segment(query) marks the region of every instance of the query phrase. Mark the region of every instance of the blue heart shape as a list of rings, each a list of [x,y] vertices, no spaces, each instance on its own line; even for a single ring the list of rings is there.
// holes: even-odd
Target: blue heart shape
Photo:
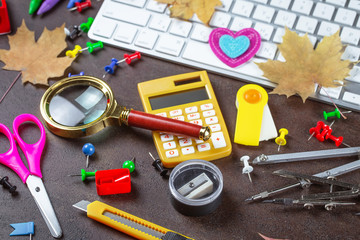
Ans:
[[[248,49],[250,45],[250,41],[248,37],[244,36],[240,36],[235,38],[229,35],[224,35],[220,37],[219,41],[219,45],[221,49],[227,56],[231,58],[235,58],[241,55]]]

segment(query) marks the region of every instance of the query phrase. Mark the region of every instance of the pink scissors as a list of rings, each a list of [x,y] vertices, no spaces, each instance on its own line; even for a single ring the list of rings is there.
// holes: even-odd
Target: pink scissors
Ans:
[[[44,127],[38,118],[30,114],[23,114],[18,116],[14,119],[13,126],[14,135],[11,133],[8,127],[0,123],[0,133],[2,133],[9,139],[10,145],[10,149],[6,152],[0,155],[0,163],[1,163],[16,172],[23,182],[29,189],[51,233],[53,237],[58,238],[62,237],[62,231],[59,223],[43,183],[41,179],[42,175],[40,168],[40,161],[42,152],[45,144],[46,136]],[[18,132],[19,126],[26,122],[34,122],[40,129],[41,135],[39,141],[33,144],[28,144],[22,140]],[[16,145],[15,139],[23,152],[28,162],[29,170],[27,169],[19,155]]]

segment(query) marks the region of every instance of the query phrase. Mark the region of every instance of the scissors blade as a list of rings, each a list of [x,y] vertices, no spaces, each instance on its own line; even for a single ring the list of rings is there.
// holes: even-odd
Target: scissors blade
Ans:
[[[62,235],[62,230],[59,223],[51,203],[41,178],[38,177],[30,174],[26,181],[26,183],[39,209],[51,233],[54,238],[60,238]]]

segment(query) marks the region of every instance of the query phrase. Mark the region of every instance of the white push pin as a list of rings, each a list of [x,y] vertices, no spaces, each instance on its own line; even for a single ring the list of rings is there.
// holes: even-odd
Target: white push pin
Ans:
[[[250,174],[253,170],[253,167],[249,165],[248,161],[250,158],[250,157],[246,155],[242,157],[241,156],[240,161],[243,162],[244,166],[243,170],[242,171],[243,174],[248,174],[249,179],[252,184],[252,180]]]

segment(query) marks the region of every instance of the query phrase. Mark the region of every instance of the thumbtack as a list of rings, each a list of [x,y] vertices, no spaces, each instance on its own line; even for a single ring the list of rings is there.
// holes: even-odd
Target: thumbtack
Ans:
[[[73,25],[70,31],[68,28],[64,28],[65,35],[69,37],[69,38],[73,40],[74,39],[78,37],[82,34],[82,32],[79,28],[79,26],[75,25]]]
[[[71,11],[78,10],[76,11],[81,12],[85,9],[91,7],[91,1],[89,0],[84,1],[86,2],[75,2],[75,7],[69,9],[69,11]]]
[[[149,151],[149,154],[153,160],[153,161],[152,165],[159,171],[161,176],[164,177],[165,177],[168,171],[167,169],[164,169],[162,165],[160,160],[159,159],[155,159],[151,153]]]
[[[125,168],[129,169],[130,173],[132,173],[135,169],[135,162],[134,164],[135,157],[134,157],[130,160],[128,160],[123,163],[123,168]]]
[[[30,240],[32,240],[32,236],[34,233],[34,222],[28,222],[24,223],[16,223],[10,224],[11,228],[12,226],[14,230],[8,235],[11,236],[15,236],[28,235],[30,236]]]
[[[348,145],[349,144],[343,143],[343,138],[342,136],[336,137],[332,135],[331,136],[331,131],[327,133],[325,137],[326,139],[330,139],[330,140],[334,141],[335,145],[338,147],[342,144],[343,144],[348,147],[352,147]]]
[[[339,110],[337,109],[336,109],[332,112],[328,112],[328,114],[325,110],[323,113],[324,119],[326,120],[330,117],[337,117],[339,119],[341,118],[341,114]],[[346,111],[348,112],[341,112],[344,113],[351,113],[351,111]]]
[[[280,151],[280,147],[284,145],[286,145],[287,141],[286,143],[285,135],[289,134],[288,133],[288,130],[284,128],[282,128],[279,130],[280,136],[275,139],[275,141],[278,145],[278,151]]]
[[[94,18],[90,17],[89,17],[87,22],[85,23],[80,24],[79,29],[80,27],[81,31],[85,32],[86,33],[88,32],[91,26],[94,21]]]
[[[0,180],[0,184],[3,185],[4,188],[8,189],[11,194],[15,194],[16,192],[16,188],[18,187],[11,185],[13,184],[10,184],[9,180],[8,182],[9,178],[6,176],[5,176],[1,179]]]
[[[89,143],[88,143],[84,144],[84,145],[82,149],[83,153],[87,156],[86,163],[86,167],[88,167],[89,163],[89,156],[93,155],[95,152],[95,146],[94,148],[93,144]]]
[[[74,50],[70,50],[66,51],[66,56],[70,57],[71,58],[75,58],[78,52],[82,49],[80,45],[75,45],[75,46]]]
[[[69,77],[80,76],[84,76],[84,72],[82,71],[78,74],[73,74],[69,73],[68,76]]]
[[[243,162],[244,166],[243,170],[242,168],[242,173],[244,174],[248,174],[249,179],[252,184],[252,180],[250,174],[253,170],[253,167],[249,165],[248,160],[251,158],[248,156],[244,156],[240,158],[240,161]]]
[[[325,140],[325,136],[328,134],[331,134],[332,130],[331,127],[334,123],[336,121],[333,121],[330,125],[326,125],[326,124],[323,125],[323,129],[321,133],[316,135],[316,138],[321,142],[322,142]]]
[[[91,177],[95,176],[95,174],[97,170],[96,170],[93,172],[87,172],[83,169],[81,169],[81,174],[75,174],[67,175],[71,177],[74,176],[81,176],[81,180],[84,181],[89,177]]]
[[[110,65],[105,66],[104,70],[107,72],[103,75],[103,77],[104,79],[107,73],[112,74],[115,72],[115,66],[117,66],[121,63],[125,61],[129,66],[131,62],[136,59],[140,59],[141,57],[141,53],[139,52],[135,52],[135,53],[130,55],[128,54],[124,54],[124,58],[121,60],[117,60],[116,58],[112,58],[111,61]]]
[[[93,49],[99,48],[103,48],[103,43],[100,41],[99,41],[95,43],[87,42],[87,47],[79,50],[80,53],[86,50],[88,50],[89,53],[91,53],[95,50]]]
[[[316,134],[318,135],[325,124],[323,123],[325,122],[319,121],[318,120],[316,127],[313,127],[309,129],[309,133],[311,134],[309,138],[308,137],[308,141]]]
[[[76,2],[80,2],[83,0],[69,0],[68,4],[67,5],[68,10],[69,8],[73,8],[74,7]]]

